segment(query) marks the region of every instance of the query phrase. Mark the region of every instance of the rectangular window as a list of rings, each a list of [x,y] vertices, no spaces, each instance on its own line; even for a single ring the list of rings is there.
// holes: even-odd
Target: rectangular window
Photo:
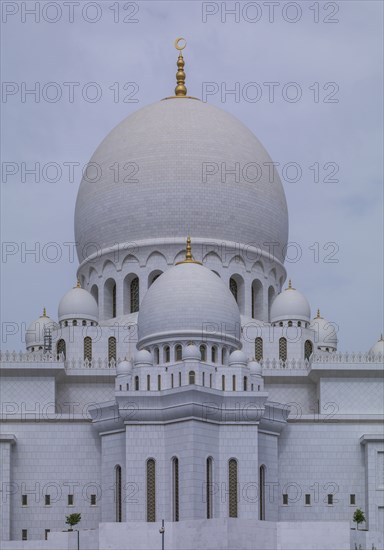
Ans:
[[[284,494],[282,495],[283,497],[283,505],[286,506],[288,505],[288,494]]]
[[[90,502],[91,506],[96,506],[96,494],[91,494],[90,497]]]
[[[174,386],[174,374],[171,374],[171,388],[175,387]]]
[[[356,499],[355,494],[350,494],[350,505],[354,505],[352,506],[356,505]]]
[[[28,496],[25,494],[23,494],[22,497],[22,506],[27,506],[28,504]]]
[[[327,497],[327,501],[328,505],[333,505],[333,494],[328,494]]]
[[[311,495],[309,494],[305,494],[305,504],[306,506],[310,506],[311,504]]]
[[[46,506],[50,506],[51,502],[50,504],[50,495],[45,495],[45,504]]]
[[[50,529],[45,529],[45,540],[48,540],[48,534],[50,531]]]
[[[22,529],[22,540],[24,541],[28,540],[28,533],[27,529]]]
[[[74,496],[73,494],[69,494],[68,497],[68,506],[73,506],[74,504]]]

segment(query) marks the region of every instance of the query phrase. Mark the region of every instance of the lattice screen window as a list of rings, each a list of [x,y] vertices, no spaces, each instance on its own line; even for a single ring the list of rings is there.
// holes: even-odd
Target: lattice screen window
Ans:
[[[114,284],[112,288],[112,317],[116,317],[116,284]]]
[[[238,286],[236,280],[232,278],[230,278],[229,284],[230,290],[232,293],[237,303],[238,299]]]
[[[230,459],[228,466],[228,480],[229,502],[229,517],[234,518],[238,518],[238,494],[237,496],[238,488],[238,465],[236,459]]]
[[[115,497],[116,511],[115,509],[116,517],[116,522],[122,522],[122,471],[120,465],[116,465],[115,470]]]
[[[92,341],[91,337],[88,336],[84,338],[84,360],[87,359],[90,361],[92,360]]]
[[[140,278],[136,277],[131,281],[130,288],[130,312],[133,313],[139,311],[139,279]]]
[[[263,340],[261,337],[257,337],[255,340],[255,357],[256,361],[260,362],[263,358]]]
[[[66,354],[66,343],[64,339],[60,339],[57,343],[57,355],[60,355],[62,352],[65,360]]]
[[[175,456],[172,461],[173,476],[173,521],[179,521],[179,461]]]
[[[310,340],[306,340],[305,342],[304,349],[304,353],[305,359],[309,360],[310,356],[312,355],[313,349],[313,345],[311,341]]]
[[[212,503],[213,497],[212,493],[213,485],[213,461],[212,457],[208,457],[206,463],[206,492],[207,514],[207,519],[211,519],[213,516],[213,508]]]
[[[149,459],[147,462],[147,522],[156,522],[156,467],[155,460]]]
[[[283,337],[279,339],[279,359],[282,361],[286,361],[287,359],[287,342],[286,338]]]
[[[116,362],[116,338],[114,337],[109,337],[108,342],[108,360],[110,361],[115,360]]]

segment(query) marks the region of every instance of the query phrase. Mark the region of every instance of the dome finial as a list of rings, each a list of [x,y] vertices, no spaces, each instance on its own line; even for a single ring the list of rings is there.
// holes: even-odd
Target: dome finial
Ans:
[[[178,70],[176,76],[177,84],[175,88],[175,95],[178,97],[185,97],[187,93],[187,89],[185,85],[185,78],[186,76],[184,71],[184,67],[185,63],[181,52],[186,46],[186,39],[180,37],[175,40],[175,47],[179,52],[177,63]],[[182,43],[180,46],[180,42]]]
[[[320,311],[319,307],[317,310],[317,314],[316,318],[319,319],[321,318]]]
[[[292,282],[290,278],[288,282],[288,288],[287,286],[286,290],[295,290],[292,286]]]
[[[176,265],[187,263],[193,263],[197,264],[202,265],[201,262],[197,261],[193,258],[191,244],[191,239],[189,235],[187,238],[186,244],[185,259],[181,261],[176,263]]]
[[[77,276],[77,281],[76,288],[81,288],[80,278],[78,277]]]
[[[46,309],[44,306],[43,311],[43,317],[44,317],[48,316],[46,314]]]

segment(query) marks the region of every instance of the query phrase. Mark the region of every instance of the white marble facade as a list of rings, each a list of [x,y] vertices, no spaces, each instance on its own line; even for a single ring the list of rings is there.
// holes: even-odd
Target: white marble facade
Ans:
[[[96,183],[82,180],[76,206],[75,229],[79,260],[79,283],[60,300],[57,317],[44,314],[31,324],[26,336],[26,352],[1,352],[2,433],[1,438],[1,518],[2,548],[73,548],[72,534],[63,533],[66,514],[81,512],[81,548],[160,548],[159,526],[165,520],[167,548],[348,548],[352,541],[382,549],[384,524],[383,339],[363,353],[338,353],[335,329],[320,313],[312,314],[308,300],[298,291],[299,281],[285,283],[284,250],[288,236],[288,218],[284,191],[266,150],[247,128],[227,113],[194,99],[179,96],[141,109],[118,125],[100,145],[91,161],[101,168],[102,176]],[[135,167],[134,180],[115,182],[109,165]],[[366,514],[364,538],[351,530],[353,513],[359,506]],[[193,259],[186,250],[186,236],[191,234]],[[259,175],[254,163],[265,168]]]

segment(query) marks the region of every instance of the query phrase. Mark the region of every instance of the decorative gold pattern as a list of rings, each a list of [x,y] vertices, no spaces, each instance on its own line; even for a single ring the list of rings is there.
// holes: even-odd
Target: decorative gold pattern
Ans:
[[[284,362],[287,360],[287,342],[286,338],[283,337],[279,339],[279,359]]]
[[[181,261],[176,263],[176,265],[178,265],[188,263],[192,263],[200,265],[202,265],[202,263],[198,261],[197,261],[193,258],[191,244],[191,239],[188,235],[186,245],[186,252],[185,259]]]
[[[228,478],[229,500],[229,518],[237,518],[238,516],[238,471],[237,461],[234,459],[230,459],[228,466]]]
[[[109,362],[113,360],[116,361],[116,338],[114,337],[109,337],[108,340],[108,358]]]
[[[156,465],[154,459],[148,459],[147,464],[147,522],[156,522]]]
[[[259,362],[263,359],[263,340],[261,337],[257,337],[255,340],[255,359],[258,363]]]
[[[88,336],[84,338],[84,360],[92,361],[92,341],[91,337]]]

